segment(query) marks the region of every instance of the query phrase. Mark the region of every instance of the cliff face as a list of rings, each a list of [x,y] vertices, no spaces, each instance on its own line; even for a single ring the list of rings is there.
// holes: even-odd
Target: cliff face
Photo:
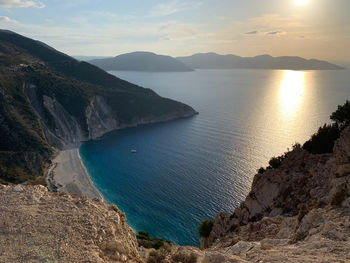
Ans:
[[[8,186],[0,185],[0,205],[1,209],[0,218],[1,225],[0,232],[0,262],[7,262],[135,262],[142,262],[137,249],[137,243],[134,232],[126,223],[125,215],[115,206],[108,205],[100,199],[91,200],[82,198],[76,198],[62,193],[58,194],[49,193],[44,186]]]
[[[6,183],[10,182],[19,183],[30,180],[36,180],[43,172],[47,168],[55,148],[66,149],[79,146],[81,141],[98,138],[112,130],[156,122],[192,116],[197,113],[189,106],[169,99],[163,98],[151,90],[143,88],[120,79],[88,63],[78,61],[38,41],[27,38],[12,32],[0,30],[0,137],[8,139],[0,141],[0,182]],[[29,157],[34,155],[40,164],[37,169],[30,169],[34,166]],[[22,161],[15,164],[14,158]]]
[[[342,133],[340,137],[335,143],[333,154],[313,155],[299,148],[289,152],[279,168],[269,170],[255,176],[250,193],[232,215],[220,213],[216,216],[214,225],[209,238],[202,239],[201,245],[207,255],[218,253],[222,258],[222,262],[230,262],[230,256],[239,257],[240,262],[270,262],[277,259],[281,262],[313,262],[317,261],[330,262],[343,262],[350,261],[350,125]],[[212,262],[220,262],[214,260],[215,255]]]

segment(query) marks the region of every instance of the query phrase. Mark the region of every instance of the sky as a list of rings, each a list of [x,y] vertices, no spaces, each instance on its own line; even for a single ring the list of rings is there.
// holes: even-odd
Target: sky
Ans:
[[[187,0],[31,0],[0,0],[0,28],[11,30],[28,37],[40,40],[69,55],[112,56],[135,51],[147,51],[174,56],[184,56],[196,53],[213,52],[221,54],[234,54],[242,56],[252,56],[266,54],[277,56],[300,56],[306,58],[316,58],[331,61],[350,61],[350,0]],[[304,1],[309,3],[298,5]]]

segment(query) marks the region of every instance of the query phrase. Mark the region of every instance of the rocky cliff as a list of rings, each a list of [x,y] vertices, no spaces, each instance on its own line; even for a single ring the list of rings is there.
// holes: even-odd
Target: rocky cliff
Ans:
[[[231,214],[220,213],[216,216],[213,228],[208,238],[202,238],[201,245],[207,255],[217,254],[211,262],[231,262],[229,258],[238,257],[238,262],[346,262],[350,261],[350,127],[346,127],[334,145],[333,154],[311,154],[300,147],[296,147],[286,155],[280,166],[275,169],[269,169],[261,174],[257,174],[254,178],[251,190],[243,203]]]
[[[110,206],[100,199],[77,198],[63,193],[51,193],[41,186],[10,186],[0,185],[0,221],[2,225],[0,229],[0,261],[5,262],[160,262],[212,263],[235,262],[350,262],[350,125],[341,132],[340,136],[334,143],[333,152],[324,154],[311,154],[298,145],[286,154],[278,167],[268,169],[255,175],[250,193],[233,214],[220,213],[216,216],[213,227],[208,238],[202,238],[201,248],[177,246],[169,243],[157,250],[138,247],[134,231],[125,223],[125,215],[114,205]]]
[[[108,205],[100,199],[91,200],[83,198],[75,198],[64,193],[56,194],[48,192],[45,186],[10,186],[0,185],[0,220],[1,224],[0,231],[0,262],[89,262],[93,263],[102,262],[142,262],[137,249],[137,242],[134,232],[126,223],[126,216],[115,206]]]
[[[0,141],[0,183],[21,183],[25,181],[35,181],[47,169],[55,149],[68,149],[79,146],[81,141],[96,139],[113,130],[144,124],[164,121],[193,116],[197,113],[190,106],[160,96],[151,90],[143,88],[118,78],[90,64],[76,60],[40,42],[9,31],[0,30],[0,136],[8,139]],[[31,161],[32,155],[37,160],[35,167]]]

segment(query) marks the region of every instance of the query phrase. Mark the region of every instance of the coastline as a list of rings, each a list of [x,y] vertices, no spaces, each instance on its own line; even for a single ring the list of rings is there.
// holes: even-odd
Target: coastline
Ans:
[[[57,191],[65,192],[73,195],[74,193],[78,196],[86,196],[91,199],[96,198],[103,198],[102,194],[98,190],[95,186],[90,177],[84,165],[79,152],[79,148],[78,147],[74,148],[60,151],[57,156],[53,160],[53,168],[48,175],[48,179],[57,189]]]
[[[58,154],[53,158],[51,166],[46,176],[46,180],[49,191],[54,191],[65,192],[72,195],[85,196],[91,199],[96,198],[104,199],[102,195],[93,183],[81,158],[79,151],[80,142],[79,145],[68,144],[66,149],[58,151]],[[185,118],[192,117],[198,114],[195,110],[193,113],[179,117],[166,117],[162,119],[154,120],[142,120],[136,124],[121,126],[113,130],[120,130],[128,128],[136,127],[140,125],[159,123]],[[110,131],[106,131],[103,133],[107,133]]]

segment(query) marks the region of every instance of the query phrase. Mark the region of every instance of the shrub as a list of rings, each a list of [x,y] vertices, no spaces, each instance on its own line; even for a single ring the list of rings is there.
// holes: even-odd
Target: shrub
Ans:
[[[262,167],[260,167],[257,172],[260,174],[263,174],[266,170]]]
[[[158,240],[155,240],[155,242],[153,246],[156,250],[157,250],[164,246],[164,241],[160,239],[156,239]]]
[[[341,129],[342,129],[348,125],[350,124],[350,102],[347,100],[345,104],[341,106],[342,105],[339,105],[336,111],[331,114],[330,119],[337,123]]]
[[[209,237],[210,233],[212,230],[214,224],[214,220],[207,220],[203,221],[200,225],[198,230],[201,237]]]
[[[303,148],[311,153],[315,154],[332,153],[333,151],[334,144],[335,140],[339,138],[341,130],[340,129],[337,123],[333,124],[324,124],[324,126],[319,128],[318,132],[312,136],[310,140],[306,142],[303,146]]]
[[[272,157],[269,162],[270,167],[274,169],[278,168],[278,166],[279,168],[282,162],[285,158],[285,155],[281,155],[283,156],[276,157]]]
[[[161,248],[163,248],[170,243],[169,241],[159,238],[151,238],[148,232],[144,231],[139,231],[136,237],[137,237],[138,245],[147,248],[153,248],[157,250]]]
[[[137,235],[138,240],[139,239],[150,240],[150,236],[148,232],[144,231],[139,231]]]
[[[335,140],[339,138],[341,132],[346,126],[350,124],[350,102],[346,101],[345,105],[339,105],[336,111],[331,114],[330,119],[335,123],[331,124],[324,124],[324,126],[319,128],[318,132],[312,135],[311,139],[304,144],[303,148],[311,153],[315,154],[332,153],[334,145]]]
[[[189,254],[182,253],[178,253],[172,256],[172,262],[189,263],[195,263],[197,262],[197,258],[196,254],[193,253]]]

